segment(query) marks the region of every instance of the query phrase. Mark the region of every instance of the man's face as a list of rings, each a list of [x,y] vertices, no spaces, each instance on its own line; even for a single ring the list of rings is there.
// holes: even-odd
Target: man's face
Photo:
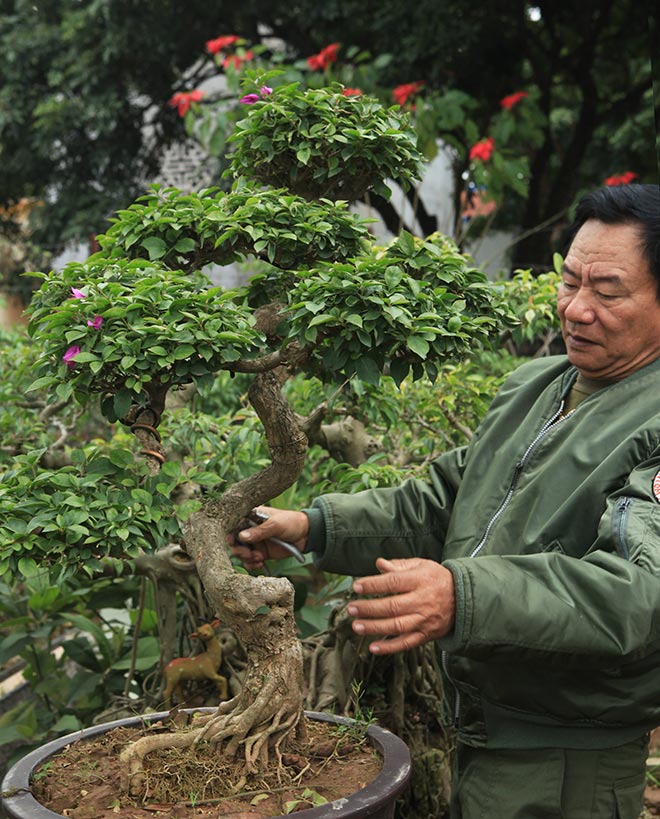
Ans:
[[[629,224],[608,225],[596,220],[589,220],[578,230],[565,259],[561,283],[558,292],[558,311],[569,360],[586,377],[597,380],[621,380],[660,356],[660,304],[657,299],[657,285],[641,252],[639,227]]]

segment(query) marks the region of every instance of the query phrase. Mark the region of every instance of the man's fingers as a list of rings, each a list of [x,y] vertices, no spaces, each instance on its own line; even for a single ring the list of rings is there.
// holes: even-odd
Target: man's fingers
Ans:
[[[389,635],[402,635],[410,632],[419,631],[423,634],[423,619],[419,615],[411,614],[403,616],[388,618],[370,619],[362,620],[358,619],[353,622],[353,630],[358,634]]]
[[[414,571],[404,571],[396,569],[390,571],[386,569],[384,574],[363,577],[353,583],[353,590],[358,594],[395,594],[407,592],[415,588],[419,585],[420,579],[418,572]],[[384,561],[384,563],[389,563],[392,561]]]
[[[421,645],[430,639],[420,632],[411,632],[405,634],[399,635],[390,639],[372,641],[369,645],[369,651],[374,654],[380,655],[391,654],[408,650]]]
[[[419,611],[419,598],[413,594],[399,594],[395,596],[364,600],[351,601],[346,609],[351,617],[363,617],[376,618],[401,616]]]
[[[423,563],[423,558],[405,558],[389,559],[381,557],[376,560],[376,567],[381,573],[385,573],[405,571],[419,568]]]

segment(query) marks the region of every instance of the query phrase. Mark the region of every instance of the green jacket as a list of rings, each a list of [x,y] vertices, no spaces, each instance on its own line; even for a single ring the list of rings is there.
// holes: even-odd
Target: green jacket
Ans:
[[[507,379],[469,445],[437,458],[428,481],[410,480],[398,488],[372,490],[353,495],[327,494],[312,505],[322,512],[326,536],[325,550],[316,560],[323,569],[353,575],[373,574],[375,558],[420,556],[440,561],[453,573],[456,590],[456,622],[453,634],[439,641],[460,740],[470,745],[505,748],[557,747],[602,749],[636,738],[660,723],[660,500],[660,477],[660,360],[588,397],[564,420],[557,416],[577,373],[564,356],[528,362]]]

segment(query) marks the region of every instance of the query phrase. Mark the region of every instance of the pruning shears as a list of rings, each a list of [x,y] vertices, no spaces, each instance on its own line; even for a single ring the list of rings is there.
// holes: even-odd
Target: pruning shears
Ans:
[[[270,537],[267,539],[287,550],[299,563],[305,563],[305,558],[298,548],[290,542],[274,537]],[[254,508],[244,520],[248,527],[256,527],[268,519],[268,515]],[[254,548],[255,544],[244,544]]]

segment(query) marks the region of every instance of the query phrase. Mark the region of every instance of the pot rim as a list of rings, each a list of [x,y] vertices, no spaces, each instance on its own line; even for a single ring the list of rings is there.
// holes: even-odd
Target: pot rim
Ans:
[[[402,739],[382,726],[370,724],[365,732],[382,757],[383,765],[376,777],[363,788],[346,797],[296,813],[302,819],[321,819],[325,816],[345,815],[350,807],[350,817],[367,817],[373,814],[379,803],[391,801],[402,792],[409,780],[411,771],[411,760],[409,748]],[[170,712],[166,711],[124,718],[85,728],[55,739],[35,749],[19,760],[9,769],[0,786],[0,804],[7,813],[8,819],[66,819],[60,814],[55,813],[37,801],[30,790],[30,779],[34,769],[71,743],[90,738],[118,727],[166,718]],[[349,726],[355,724],[356,720],[323,712],[305,711],[306,718]],[[186,713],[212,712],[217,709],[211,707],[180,709]],[[277,815],[270,819],[287,819],[286,815]]]

